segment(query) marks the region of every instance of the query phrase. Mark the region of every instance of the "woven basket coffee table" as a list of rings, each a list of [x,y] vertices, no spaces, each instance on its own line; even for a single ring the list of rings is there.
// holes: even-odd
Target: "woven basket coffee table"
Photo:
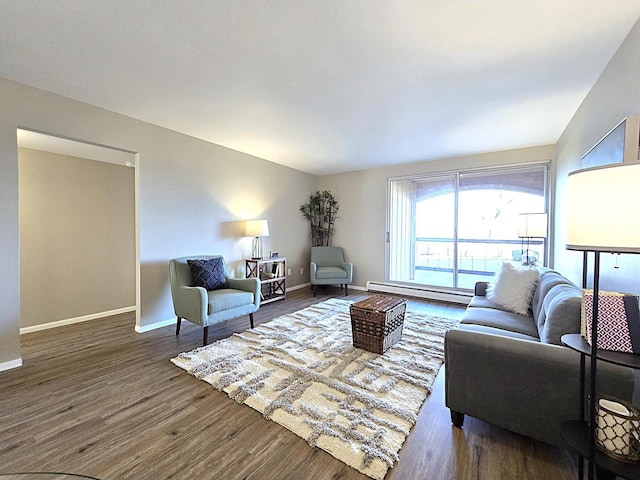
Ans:
[[[379,354],[383,354],[393,345],[401,339],[407,303],[406,298],[393,297],[381,295],[376,295],[350,305],[350,312],[353,343],[354,347],[361,348]]]

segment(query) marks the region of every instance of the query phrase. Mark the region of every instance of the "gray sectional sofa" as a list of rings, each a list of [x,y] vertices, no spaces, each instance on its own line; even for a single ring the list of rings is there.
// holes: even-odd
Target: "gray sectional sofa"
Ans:
[[[560,434],[560,425],[567,420],[578,419],[580,414],[580,354],[560,344],[560,338],[564,333],[580,333],[581,290],[560,274],[552,270],[544,269],[540,274],[528,315],[515,314],[488,300],[485,295],[488,283],[477,282],[474,296],[459,326],[446,333],[445,342],[446,405],[450,409],[453,425],[462,427],[465,414],[504,428],[562,448],[568,447]],[[633,373],[626,368],[600,362],[598,369],[598,391],[629,400],[633,394]]]

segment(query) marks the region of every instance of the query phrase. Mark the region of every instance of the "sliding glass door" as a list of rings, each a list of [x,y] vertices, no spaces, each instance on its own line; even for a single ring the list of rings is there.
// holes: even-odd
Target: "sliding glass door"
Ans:
[[[391,208],[390,213],[389,249],[390,253],[389,272],[390,282],[407,282],[454,287],[455,242],[456,176],[449,175],[429,178],[416,178],[393,180],[389,183]]]
[[[404,283],[451,289],[471,289],[478,280],[485,279],[497,272],[504,261],[521,262],[523,253],[523,240],[518,237],[519,214],[547,212],[547,164],[532,166],[449,173],[445,175],[403,177],[389,180],[388,219],[387,282]],[[540,264],[546,264],[546,242],[543,237],[528,241],[529,254]]]

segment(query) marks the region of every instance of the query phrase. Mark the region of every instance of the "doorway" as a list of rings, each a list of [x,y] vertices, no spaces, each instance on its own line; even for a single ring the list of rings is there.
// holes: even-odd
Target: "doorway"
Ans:
[[[19,128],[17,134],[19,170],[21,334],[136,310],[136,323],[139,322],[139,287],[138,168],[139,155],[134,152]]]

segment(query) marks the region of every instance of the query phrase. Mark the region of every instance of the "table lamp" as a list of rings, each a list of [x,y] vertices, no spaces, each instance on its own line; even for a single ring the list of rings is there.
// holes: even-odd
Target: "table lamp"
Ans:
[[[530,259],[529,252],[530,240],[533,238],[546,238],[547,234],[547,213],[524,213],[519,215],[519,224],[518,235],[522,240],[523,243],[522,248],[524,252],[524,238],[527,242],[526,255],[523,255],[522,262],[523,265],[533,265],[536,263],[536,259]]]
[[[269,230],[268,221],[265,219],[260,219],[258,220],[247,220],[245,224],[245,236],[250,237],[254,237],[252,244],[252,259],[262,259],[263,256],[262,251],[262,242],[261,237],[269,237]]]

